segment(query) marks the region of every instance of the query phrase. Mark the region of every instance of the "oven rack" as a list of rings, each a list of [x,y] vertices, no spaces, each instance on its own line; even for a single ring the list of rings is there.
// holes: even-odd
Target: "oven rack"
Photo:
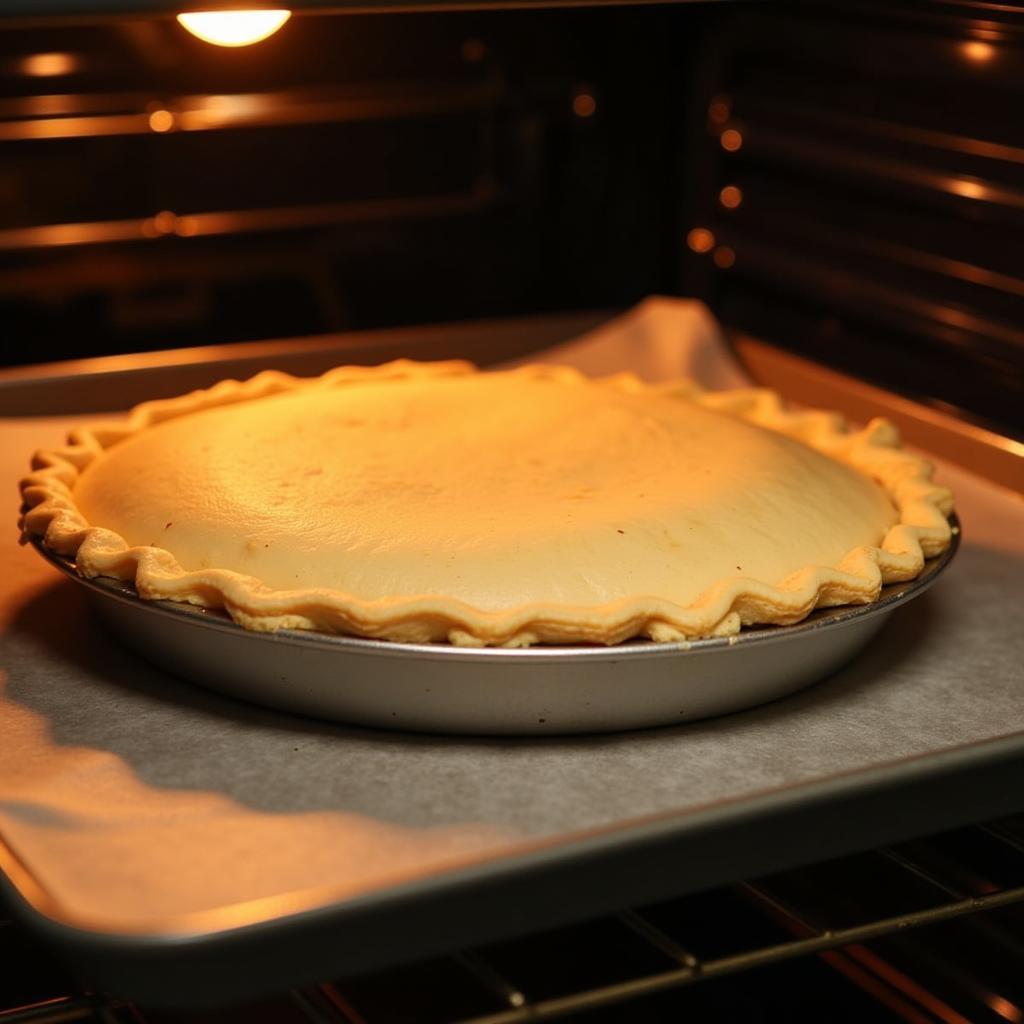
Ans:
[[[546,932],[359,977],[331,981],[241,1006],[204,1011],[156,1012],[81,989],[14,921],[0,920],[0,1024],[54,1024],[77,1021],[147,1024],[234,1024],[241,1021],[328,1024],[518,1024],[569,1017],[589,1021],[655,1021],[679,1019],[685,1013],[700,1021],[739,1019],[746,999],[758,1007],[758,1020],[850,1019],[901,1020],[921,1024],[1024,1020],[1024,816],[1017,816],[796,869]],[[806,1019],[792,1001],[815,994]]]

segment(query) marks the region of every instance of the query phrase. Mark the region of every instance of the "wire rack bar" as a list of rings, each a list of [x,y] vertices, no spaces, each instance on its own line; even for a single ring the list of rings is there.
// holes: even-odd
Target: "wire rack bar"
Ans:
[[[896,864],[916,877],[954,898],[963,897],[965,894],[963,889],[948,882],[939,877],[935,873],[901,852],[884,846],[877,851],[882,856]]]
[[[900,869],[902,877],[926,882],[945,903],[849,926],[828,927],[828,918],[815,903],[813,893],[795,902],[770,878],[739,882],[733,888],[753,909],[783,926],[791,937],[743,951],[702,961],[641,910],[627,909],[610,917],[671,966],[644,974],[641,969],[620,981],[586,987],[534,1001],[518,985],[513,973],[492,965],[486,953],[471,948],[454,954],[448,959],[492,995],[495,1010],[462,1019],[461,1024],[524,1024],[625,1003],[708,980],[811,955],[820,955],[824,961],[905,1019],[923,1024],[927,1020],[961,1021],[956,1008],[890,956],[868,942],[963,917],[1013,957],[1024,956],[1024,949],[1014,928],[983,912],[1024,903],[1024,862],[1001,879],[1011,885],[994,892],[976,889],[974,896],[945,879],[944,859],[933,868],[927,847],[919,858],[915,848],[881,848],[875,851]],[[129,1018],[145,1024],[149,1014],[128,1004],[81,991],[0,1011],[0,1024],[62,1024],[88,1020],[98,1024],[120,1024]],[[343,982],[332,982],[290,991],[290,1001],[309,1024],[372,1024],[380,1018],[350,1001]],[[983,824],[978,831],[1002,843],[1016,854],[1024,854],[1024,830],[1014,821]],[[997,1005],[1020,1012],[995,991],[977,996],[985,1007]],[[951,965],[936,960],[928,972],[932,977],[951,977]],[[953,868],[968,867],[973,861],[960,855],[950,862]],[[0,917],[0,935],[15,923]],[[961,987],[975,983],[966,975],[960,979]],[[560,964],[553,959],[548,970],[557,973]],[[926,943],[914,956],[929,952]]]
[[[939,906],[846,928],[820,931],[810,936],[659,973],[536,1002],[527,1002],[521,1007],[466,1019],[458,1024],[514,1024],[555,1018],[579,1011],[595,1009],[677,988],[695,982],[857,943],[987,910],[992,910],[1024,901],[1024,885],[992,894],[958,900]],[[750,887],[755,896],[760,890]]]
[[[510,1008],[516,1009],[524,1006],[527,1001],[525,995],[476,951],[468,950],[455,954],[454,959]]]
[[[1019,853],[1024,854],[1024,832],[1019,834],[1012,830],[1006,821],[995,821],[977,826],[980,830],[1014,849]]]
[[[0,1023],[5,1024],[62,1024],[94,1018],[95,1004],[93,1000],[87,997],[59,997],[5,1011],[0,1010]]]
[[[619,920],[635,933],[683,967],[689,969],[695,969],[699,962],[698,958],[692,953],[678,944],[662,930],[634,910],[628,909],[617,914]]]

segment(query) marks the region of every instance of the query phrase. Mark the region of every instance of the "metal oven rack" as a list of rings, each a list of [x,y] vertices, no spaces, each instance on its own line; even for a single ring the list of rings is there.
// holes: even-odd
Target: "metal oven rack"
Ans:
[[[572,926],[364,976],[329,981],[257,1003],[201,1012],[154,1012],[77,988],[56,963],[46,960],[11,921],[0,924],[0,957],[7,968],[0,986],[0,1023],[45,1024],[74,1021],[201,1024],[268,1021],[367,1024],[454,1022],[465,1024],[514,1024],[572,1016],[586,1021],[738,1020],[901,1020],[921,1024],[1024,1020],[1024,817],[1019,815],[639,908]]]

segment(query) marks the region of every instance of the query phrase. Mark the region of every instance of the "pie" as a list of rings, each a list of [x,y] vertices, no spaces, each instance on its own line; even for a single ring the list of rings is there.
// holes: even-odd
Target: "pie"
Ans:
[[[74,430],[64,448],[39,451],[23,484],[22,527],[60,555],[75,559],[80,574],[132,581],[141,597],[222,608],[249,630],[310,629],[404,642],[515,646],[580,642],[612,645],[638,636],[661,642],[734,634],[747,624],[794,624],[818,606],[871,603],[884,583],[911,579],[950,542],[951,494],[933,483],[927,461],[900,449],[895,427],[881,419],[853,432],[832,412],[787,410],[776,394],[759,388],[707,393],[688,380],[649,385],[628,374],[593,380],[572,369],[537,366],[483,373],[466,363],[397,362],[371,368],[341,367],[310,381],[275,372],[135,408],[125,420]]]

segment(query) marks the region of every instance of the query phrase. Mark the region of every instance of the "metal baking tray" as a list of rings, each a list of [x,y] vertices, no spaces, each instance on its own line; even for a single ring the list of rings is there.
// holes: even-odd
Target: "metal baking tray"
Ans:
[[[743,630],[735,636],[672,643],[630,642],[609,647],[570,645],[509,649],[403,644],[306,631],[253,632],[235,624],[225,613],[172,602],[142,600],[130,584],[103,578],[88,579],[78,574],[72,561],[51,553],[37,537],[30,542],[45,559],[87,589],[98,611],[125,644],[154,665],[238,698],[298,714],[367,726],[465,734],[562,734],[627,730],[694,720],[747,708],[788,695],[836,671],[868,643],[897,607],[924,593],[948,567],[960,544],[960,525],[953,516],[951,544],[943,554],[928,561],[918,579],[884,587],[878,600],[868,605],[817,610],[800,624]]]
[[[31,552],[17,551],[13,529],[0,538],[0,759],[16,739],[4,710],[32,723],[30,754],[40,767],[8,801],[0,793],[0,892],[35,931],[49,937],[78,973],[95,987],[154,1006],[231,1000],[455,950],[1024,809],[1024,685],[1019,614],[1023,519],[1018,500],[978,475],[962,474],[955,483],[967,536],[941,585],[896,609],[862,654],[816,685],[753,710],[655,729],[578,736],[451,737],[334,725],[237,703],[152,669],[96,628],[85,606],[86,586],[61,580]],[[281,845],[244,844],[226,817],[210,816],[211,803],[275,828],[274,838],[287,841],[310,816],[402,831],[412,857],[402,874],[355,878],[345,869],[348,835],[340,828],[325,842],[288,847],[300,868],[315,860],[317,872],[283,875]],[[188,378],[173,364],[96,376],[88,385],[95,408],[113,408],[131,390],[168,394],[225,376],[234,349],[196,354]],[[40,371],[27,383],[11,379],[4,394],[10,414],[77,413],[78,392],[60,406],[63,384]],[[59,436],[60,421],[1,422],[0,472],[10,492],[41,429]],[[492,843],[455,864],[431,860],[431,830],[481,824],[502,829]],[[62,777],[99,796],[86,807],[42,799]],[[261,364],[314,371],[284,343],[259,351]],[[132,799],[115,810],[104,803],[103,779],[120,772]],[[506,327],[525,348],[560,339],[520,324]],[[476,325],[476,349],[463,339],[461,354],[485,353],[498,325]],[[233,883],[207,901],[192,891],[199,881],[221,878]],[[348,338],[315,354],[325,365],[347,359]],[[200,829],[178,811],[195,796],[206,815]],[[116,920],[104,914],[108,880],[120,883]],[[102,606],[137,607],[132,599],[103,595]],[[417,340],[384,332],[371,346]],[[769,658],[775,642],[750,642],[750,650]],[[557,324],[566,340],[590,324]],[[796,629],[841,632],[816,620]],[[398,661],[367,650],[366,659],[391,666]],[[920,446],[944,452],[944,442],[920,438]],[[865,630],[883,624],[877,615],[863,619]],[[76,905],[83,878],[94,886]],[[446,329],[423,331],[445,344]],[[615,654],[598,650],[593,665]],[[111,819],[124,826],[108,838]],[[153,621],[171,613],[147,609]]]

